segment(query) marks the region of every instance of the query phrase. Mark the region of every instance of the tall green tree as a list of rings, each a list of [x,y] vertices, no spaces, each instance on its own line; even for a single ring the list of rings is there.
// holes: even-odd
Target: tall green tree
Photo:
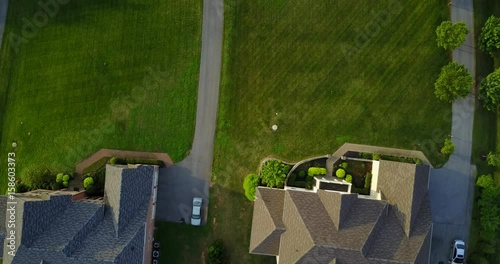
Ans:
[[[496,167],[500,167],[500,153],[497,153],[489,152],[488,156],[487,154],[487,159],[488,165],[494,166]]]
[[[500,104],[500,68],[499,68],[482,80],[481,83],[479,93],[479,98],[482,102],[484,107],[490,111],[496,111],[496,110]]]
[[[443,67],[439,76],[435,84],[435,94],[438,99],[448,102],[452,102],[459,97],[462,98],[468,95],[471,87],[474,82],[472,76],[465,67],[464,65],[460,65],[455,62],[451,62]]]
[[[490,16],[486,22],[481,31],[479,42],[480,48],[483,51],[491,55],[491,56],[495,56],[500,50],[500,19],[494,16]]]
[[[450,50],[452,50],[460,46],[464,42],[469,31],[466,26],[465,22],[461,22],[453,23],[450,21],[444,21],[436,28],[437,42],[438,46]]]

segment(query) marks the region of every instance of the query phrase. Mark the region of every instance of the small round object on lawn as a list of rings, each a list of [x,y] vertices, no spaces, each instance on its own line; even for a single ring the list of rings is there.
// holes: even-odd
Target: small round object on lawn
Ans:
[[[17,142],[13,141],[12,143],[12,147],[16,148],[17,146]]]
[[[278,127],[277,125],[272,125],[272,130],[275,131],[279,128]]]

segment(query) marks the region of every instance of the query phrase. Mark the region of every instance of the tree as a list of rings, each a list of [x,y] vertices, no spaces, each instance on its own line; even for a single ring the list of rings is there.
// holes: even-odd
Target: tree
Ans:
[[[246,176],[243,183],[243,188],[245,192],[245,195],[249,201],[254,201],[255,197],[255,192],[258,185],[259,179],[259,177],[255,174],[250,174]]]
[[[439,76],[435,84],[435,94],[438,99],[448,102],[452,102],[459,97],[462,98],[468,95],[471,87],[474,82],[472,76],[465,67],[464,65],[460,65],[455,62],[451,62],[443,67]]]
[[[262,182],[268,186],[266,187],[279,187],[283,186],[286,176],[291,167],[277,160],[270,160],[266,162],[262,167],[261,172]]]
[[[437,42],[438,46],[450,50],[452,50],[460,46],[464,42],[469,31],[466,26],[465,22],[461,22],[453,23],[450,21],[444,21],[436,28]]]
[[[479,99],[482,101],[483,105],[487,110],[495,112],[497,108],[500,104],[500,68],[499,68],[482,80],[481,83],[479,93]]]
[[[449,155],[453,154],[455,147],[455,146],[452,142],[451,138],[446,138],[444,142],[444,146],[441,149],[441,153],[445,155]]]
[[[64,179],[62,180],[68,182],[70,178],[70,176],[68,175],[63,175],[62,179]]]
[[[66,189],[68,187],[69,183],[68,181],[63,181],[63,185]]]
[[[500,51],[500,19],[494,16],[490,16],[486,22],[481,31],[479,42],[480,49],[484,52],[488,53],[489,55],[494,56]]]
[[[84,188],[86,189],[90,186],[94,185],[94,179],[92,177],[88,177],[84,179]]]
[[[488,156],[487,154],[487,159],[488,165],[494,166],[496,167],[500,167],[500,153],[497,153],[489,152]]]
[[[493,178],[492,179],[491,175],[482,175],[478,177],[476,184],[478,186],[484,188],[494,187],[495,185]]]

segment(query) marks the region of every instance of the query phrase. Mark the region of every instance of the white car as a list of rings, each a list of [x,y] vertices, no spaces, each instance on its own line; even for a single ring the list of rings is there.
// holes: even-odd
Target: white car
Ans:
[[[202,198],[198,197],[194,197],[193,200],[193,205],[191,221],[191,225],[195,226],[199,226],[201,223],[201,214]]]
[[[450,263],[453,264],[460,264],[465,262],[465,245],[464,241],[460,240],[456,240],[452,243],[451,247],[450,258]]]

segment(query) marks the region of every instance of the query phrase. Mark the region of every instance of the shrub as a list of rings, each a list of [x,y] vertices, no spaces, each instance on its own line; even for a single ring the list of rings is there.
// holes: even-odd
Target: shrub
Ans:
[[[442,47],[445,49],[452,50],[460,46],[464,42],[469,31],[466,26],[465,22],[461,22],[453,23],[450,21],[444,21],[436,28],[437,41],[438,47]]]
[[[64,174],[60,173],[58,174],[57,174],[56,178],[56,182],[59,183],[61,183],[63,180],[63,175]]]
[[[417,164],[423,164],[423,162],[420,158],[416,157],[414,157],[413,160],[414,163]]]
[[[455,146],[452,142],[450,137],[449,139],[449,137],[445,139],[444,144],[444,145],[441,149],[441,153],[445,155],[449,155],[453,154]]]
[[[380,160],[380,155],[381,154],[373,153],[372,158],[373,156],[373,160]]]
[[[117,159],[119,158],[113,157],[109,160],[109,162],[112,166],[113,165],[117,164]]]
[[[23,182],[18,182],[20,183],[17,183],[15,187],[16,189],[16,193],[23,193],[29,191],[29,190],[28,186],[22,183]]]
[[[352,183],[352,175],[348,174],[346,176],[346,181],[350,183]]]
[[[210,264],[220,264],[225,263],[224,254],[224,250],[222,240],[218,239],[213,242],[209,247],[208,252],[208,259],[207,263]]]
[[[368,153],[363,152],[359,153],[360,157],[364,159],[373,159],[373,155],[372,153]]]
[[[255,195],[256,189],[258,185],[259,181],[259,177],[255,174],[250,174],[246,176],[243,183],[243,188],[245,192],[245,196],[246,196],[248,200],[253,201],[255,200]]]
[[[67,188],[69,184],[68,181],[63,181],[63,185],[66,189]]]
[[[365,176],[365,181],[364,188],[369,188],[371,184],[371,180],[372,176],[371,172],[367,172]]]
[[[70,180],[70,176],[68,175],[64,175],[62,178],[63,181],[69,181]]]
[[[346,173],[344,169],[340,168],[338,170],[337,168],[336,175],[338,178],[344,178]]]
[[[261,171],[261,174],[262,182],[268,186],[266,187],[279,187],[284,185],[284,182],[286,178],[286,167],[287,165],[277,160],[269,160],[263,164]]]
[[[40,189],[51,189],[50,184],[55,181],[54,180],[55,175],[48,169],[45,167],[37,167],[39,168],[35,168],[29,169],[25,174],[21,175],[21,179],[23,183],[27,186],[29,190]]]
[[[342,162],[339,166],[339,167],[345,169],[343,170],[347,170],[348,166],[348,163],[346,162]]]
[[[84,179],[84,187],[86,190],[89,186],[94,185],[94,179],[92,177],[88,177]]]
[[[308,170],[308,176],[313,177],[311,176],[321,175],[325,175],[326,173],[326,168],[312,167],[311,166]]]
[[[306,174],[305,171],[299,171],[299,175],[298,173],[299,178],[304,178]]]
[[[434,85],[435,87],[435,94],[438,99],[451,103],[456,99],[466,97],[470,92],[471,87],[474,82],[473,77],[465,67],[464,65],[454,62],[450,62],[449,64],[442,67],[440,74]]]
[[[59,190],[63,187],[63,183],[61,182],[51,182],[50,185],[50,189],[53,190]]]

